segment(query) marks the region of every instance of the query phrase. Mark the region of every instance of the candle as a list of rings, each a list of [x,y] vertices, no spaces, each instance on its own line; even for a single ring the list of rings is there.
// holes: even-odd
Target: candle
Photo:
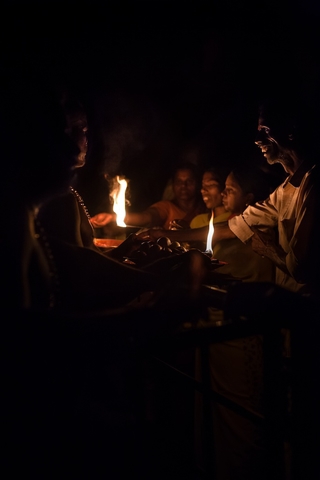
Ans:
[[[204,253],[210,254],[212,257],[213,252],[212,247],[212,238],[214,233],[213,218],[214,215],[212,210],[211,220],[210,218],[209,225],[209,229],[207,237],[206,252]]]

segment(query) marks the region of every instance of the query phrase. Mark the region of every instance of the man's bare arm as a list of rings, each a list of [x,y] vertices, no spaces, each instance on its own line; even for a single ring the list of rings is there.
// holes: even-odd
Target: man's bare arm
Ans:
[[[214,225],[214,232],[212,242],[212,246],[213,246],[218,242],[225,239],[229,239],[236,238],[236,236],[230,229],[227,222],[223,223],[218,223]]]

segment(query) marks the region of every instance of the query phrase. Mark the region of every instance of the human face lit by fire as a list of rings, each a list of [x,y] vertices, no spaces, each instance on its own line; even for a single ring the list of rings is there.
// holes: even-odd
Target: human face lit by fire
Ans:
[[[268,121],[262,117],[260,117],[258,123],[258,131],[255,142],[256,144],[261,150],[268,163],[272,164],[281,162],[283,154],[283,150],[276,138],[276,134],[271,127]]]
[[[225,190],[222,192],[223,204],[226,210],[234,214],[238,215],[242,213],[245,209],[247,205],[251,201],[250,195],[244,193],[242,189],[232,172],[231,172],[226,179]]]
[[[181,201],[188,201],[192,200],[196,198],[198,186],[197,181],[192,171],[188,169],[182,169],[177,171],[174,177],[173,184],[173,190],[174,196],[178,203]]]
[[[218,207],[222,205],[222,197],[221,192],[222,190],[220,184],[212,172],[205,172],[203,175],[201,192],[203,200],[205,204],[208,209],[213,210]]]
[[[283,127],[279,123],[279,119],[276,120],[271,118],[267,118],[261,115],[258,122],[258,131],[255,142],[261,150],[268,163],[272,165],[275,163],[281,163],[286,172],[292,163],[292,135],[288,129]]]
[[[81,167],[85,165],[87,150],[88,146],[87,133],[88,130],[86,117],[84,113],[73,114],[67,115],[67,125],[66,132],[79,148],[79,152],[76,163],[75,168]]]

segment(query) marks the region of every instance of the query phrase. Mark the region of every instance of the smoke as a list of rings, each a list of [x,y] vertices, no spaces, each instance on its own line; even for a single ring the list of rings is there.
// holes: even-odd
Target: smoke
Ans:
[[[107,131],[103,137],[103,145],[104,149],[103,166],[104,172],[111,176],[120,175],[124,175],[126,168],[131,161],[138,160],[141,153],[145,150],[147,144],[144,128],[137,119],[134,123],[130,124],[120,123],[116,123],[111,131]]]
[[[172,127],[167,111],[163,110],[156,102],[144,95],[133,95],[121,92],[96,95],[94,116],[96,120],[93,143],[96,149],[92,156],[101,174],[106,178],[111,179],[117,175],[125,176],[130,186],[127,192],[127,196],[134,208],[141,209],[160,199],[170,174],[171,166],[175,161],[176,150],[173,145],[177,136],[176,129]]]

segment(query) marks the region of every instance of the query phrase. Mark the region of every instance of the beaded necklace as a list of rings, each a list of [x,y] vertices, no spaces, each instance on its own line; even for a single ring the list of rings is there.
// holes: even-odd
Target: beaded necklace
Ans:
[[[79,204],[80,204],[84,211],[90,223],[91,226],[91,224],[90,219],[91,221],[91,217],[87,208],[82,198],[78,192],[72,187],[70,185],[70,190],[77,200]]]

